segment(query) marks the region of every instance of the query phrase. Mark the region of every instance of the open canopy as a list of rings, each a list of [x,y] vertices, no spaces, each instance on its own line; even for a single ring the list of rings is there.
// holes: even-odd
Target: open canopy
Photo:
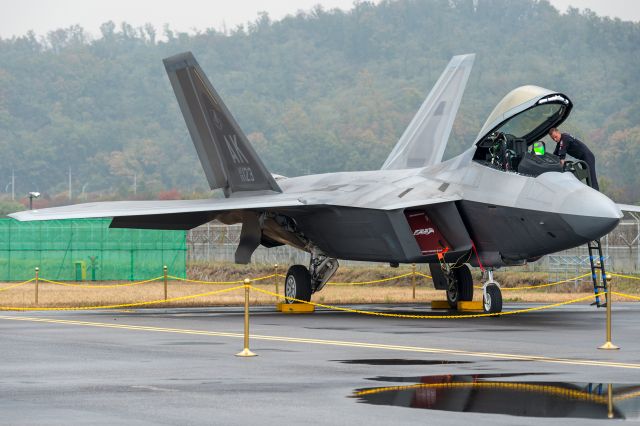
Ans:
[[[479,146],[492,135],[498,132],[510,135],[519,139],[526,139],[528,146],[543,137],[550,128],[559,126],[568,116],[572,107],[572,103],[565,95],[536,86],[529,85],[516,88],[505,96],[496,106],[485,123],[475,142]]]

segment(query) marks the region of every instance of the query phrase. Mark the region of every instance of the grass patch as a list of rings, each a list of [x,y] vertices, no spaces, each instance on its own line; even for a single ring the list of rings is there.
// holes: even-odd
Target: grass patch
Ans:
[[[160,301],[147,307],[195,307],[241,305],[244,301],[244,293],[241,288],[233,292],[164,303],[164,283],[160,281],[138,285],[110,288],[83,288],[57,285],[39,282],[39,304],[35,305],[35,284],[31,283],[1,291],[16,283],[0,283],[0,305],[6,307],[83,307],[113,305],[151,301]],[[435,290],[430,280],[422,277],[416,277],[416,298],[412,298],[412,281],[411,276],[378,284],[341,286],[328,285],[320,292],[312,297],[312,301],[329,305],[352,304],[428,303],[433,300],[445,300],[444,292]],[[593,294],[589,280],[577,284],[567,283],[535,290],[504,290],[503,295],[506,302],[528,302],[551,303],[566,301]],[[251,278],[273,274],[273,267],[266,265],[252,265],[245,266],[223,263],[210,265],[189,265],[189,278],[207,281],[240,281],[247,277]],[[342,267],[331,281],[338,282],[359,282],[386,278],[410,272],[410,267],[393,268],[381,266],[372,268],[354,267]],[[495,277],[505,289],[525,285],[545,284],[549,274],[513,271],[498,271]],[[168,298],[189,296],[237,286],[239,284],[223,285],[210,285],[170,280],[168,284]],[[612,282],[615,291],[637,295],[640,281],[623,278],[614,278]],[[283,299],[253,291],[250,302],[254,305],[272,305]],[[257,282],[252,285],[275,293],[276,278],[271,278]],[[474,300],[482,300],[482,292],[477,288],[474,293]],[[283,277],[278,277],[279,292],[283,292]],[[428,274],[428,269],[422,265],[417,270]],[[474,275],[476,283],[480,284],[480,275]],[[614,301],[631,301],[618,297],[614,297]],[[100,281],[100,285],[108,284]],[[280,273],[286,273],[280,268]]]

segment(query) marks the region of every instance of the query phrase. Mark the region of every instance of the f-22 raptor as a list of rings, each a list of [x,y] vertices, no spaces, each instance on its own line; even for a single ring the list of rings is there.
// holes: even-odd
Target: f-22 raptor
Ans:
[[[473,297],[473,283],[469,265],[489,271],[483,290],[484,310],[492,313],[502,311],[501,287],[493,279],[492,269],[538,260],[543,255],[578,246],[599,238],[615,228],[622,216],[621,207],[580,180],[579,167],[567,169],[555,156],[532,149],[549,130],[565,121],[573,108],[567,95],[536,86],[522,86],[510,92],[498,103],[468,150],[447,161],[441,161],[475,56],[463,55],[453,57],[418,111],[379,170],[330,173],[286,178],[269,172],[190,51],[165,59],[164,65],[211,189],[222,189],[225,198],[197,200],[156,201],[128,201],[81,204],[12,214],[17,220],[112,217],[111,228],[190,229],[215,219],[225,224],[242,224],[240,241],[235,254],[236,263],[247,264],[258,245],[271,247],[287,244],[310,253],[309,266],[292,265],[285,278],[285,296],[306,301],[323,288],[339,266],[338,259],[383,262],[396,266],[401,263],[429,263],[436,289],[444,290],[451,305]]]

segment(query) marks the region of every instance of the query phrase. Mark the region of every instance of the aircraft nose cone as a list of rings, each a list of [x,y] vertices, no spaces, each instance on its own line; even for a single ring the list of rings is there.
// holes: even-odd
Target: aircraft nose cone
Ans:
[[[589,240],[595,240],[611,232],[618,224],[623,215],[621,211],[615,203],[603,194],[590,188],[585,188],[568,194],[562,204],[561,209],[564,212],[572,212],[563,214],[563,218],[571,227],[575,233]]]

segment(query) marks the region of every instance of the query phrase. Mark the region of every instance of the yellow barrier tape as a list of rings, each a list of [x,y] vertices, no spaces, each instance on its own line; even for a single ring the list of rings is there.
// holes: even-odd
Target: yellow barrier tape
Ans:
[[[375,280],[356,282],[328,282],[327,285],[339,286],[360,285],[364,285],[385,282],[390,281],[402,278],[413,275],[413,272],[407,273],[391,277]]]
[[[572,278],[554,282],[550,283],[535,285],[530,286],[512,287],[501,287],[501,290],[504,291],[523,290],[540,288],[552,286],[572,281],[583,278],[590,275],[590,272],[582,275]],[[483,287],[474,287],[480,289]]]
[[[501,289],[505,291],[522,290],[533,289],[547,287],[573,281],[591,275],[588,273],[583,274],[572,278],[550,283],[529,286],[513,287],[501,287]],[[371,284],[403,278],[414,274],[412,271],[408,273],[404,274],[379,280],[366,281],[360,282],[353,282],[349,283],[345,282],[329,282],[328,285],[358,285]],[[419,272],[415,272],[416,276],[424,277],[431,280],[432,276]],[[482,286],[475,286],[476,289],[482,289]]]
[[[640,277],[634,276],[625,275],[621,274],[613,273],[609,273],[608,275],[616,276],[618,277],[630,279],[640,280]]]
[[[429,279],[431,279],[431,276],[420,272],[409,272],[400,275],[374,280],[355,282],[328,282],[327,285],[334,286],[342,286],[363,285],[376,284],[396,280],[414,275]],[[588,273],[571,278],[551,283],[530,286],[514,287],[503,287],[500,289],[507,291],[533,289],[547,287],[573,281],[591,275]],[[185,279],[173,276],[169,276],[170,279],[203,284],[209,284],[226,285],[243,283],[243,280],[233,281],[206,281]],[[253,281],[258,281],[276,277],[286,278],[286,275],[278,273],[251,279]],[[476,289],[481,289],[483,286],[475,286]]]
[[[590,275],[590,273],[586,273],[572,278],[550,283],[529,286],[511,287],[501,287],[501,290],[505,291],[522,290],[533,289],[547,287],[573,281],[577,279],[583,278]],[[432,278],[431,276],[418,272],[415,274],[427,278]],[[482,289],[482,286],[473,286],[477,289]]]
[[[163,276],[158,277],[142,281],[129,283],[106,285],[81,284],[69,283],[55,281],[42,278],[39,278],[40,281],[56,285],[66,286],[70,287],[89,288],[108,288],[125,287],[138,285],[160,280],[163,279]]]
[[[406,318],[413,319],[447,319],[470,318],[489,317],[509,315],[543,310],[588,300],[601,295],[606,293],[601,293],[587,296],[563,302],[547,305],[528,308],[497,313],[489,313],[462,315],[427,315],[405,314],[396,314],[381,312],[367,311],[328,305],[307,301],[281,295],[262,289],[250,286],[253,289],[259,292],[284,299],[328,309],[359,314],[386,317]]]
[[[356,282],[328,282],[327,285],[339,286],[360,285],[372,284],[377,283],[389,281],[398,279],[413,275],[413,272],[407,273],[391,277],[375,280]],[[417,272],[414,274],[417,275],[422,276],[427,278],[431,278],[431,276]],[[282,274],[274,274],[279,277],[286,278],[286,275]]]
[[[619,296],[636,300],[640,300],[640,297],[631,295],[612,291],[611,293],[614,295],[618,295]]]
[[[22,282],[16,284],[1,288],[0,291],[3,291],[18,287],[29,283],[35,281],[35,278],[32,278],[32,279]]]
[[[228,285],[235,284],[244,283],[244,279],[235,281],[212,281],[194,280],[172,276],[168,276],[168,278],[175,280],[194,283],[212,285]],[[273,274],[269,275],[255,278],[251,278],[251,281],[259,281],[275,277],[280,274]]]
[[[166,303],[203,297],[229,292],[244,288],[245,285],[193,295],[182,296],[166,299],[161,299],[150,301],[121,304],[95,306],[77,307],[8,307],[0,306],[0,310],[19,311],[59,311],[82,310],[111,309],[141,306]]]
[[[622,401],[636,398],[640,396],[640,391],[636,391],[631,393],[615,396],[614,395],[614,400],[618,401]]]
[[[128,287],[160,280],[164,277],[161,276],[147,280],[132,283],[107,285],[77,284],[67,283],[40,278],[41,281],[53,284],[71,287],[98,288]],[[408,277],[414,274],[412,271],[407,273],[377,280],[346,282],[328,282],[327,285],[338,286],[365,285],[386,282]],[[537,288],[548,287],[576,280],[590,275],[587,273],[576,277],[550,283],[521,287],[502,287],[502,291],[517,290],[528,290]],[[169,275],[166,277],[172,280],[201,284],[221,285],[242,284],[245,279],[234,281],[215,281],[193,280]],[[260,281],[276,277],[286,277],[286,275],[280,274],[273,274],[260,277],[252,278],[251,281]],[[417,271],[415,275],[425,278],[431,278],[431,276]],[[476,289],[481,289],[483,286],[475,286]],[[622,275],[612,274],[617,276],[626,277]],[[33,281],[33,277],[30,281],[26,281],[25,283]]]
[[[575,399],[592,401],[603,404],[607,403],[607,397],[578,390],[563,388],[558,386],[505,382],[453,382],[451,383],[423,383],[411,385],[382,387],[354,392],[354,396],[363,396],[382,393],[392,391],[399,391],[429,388],[479,388],[510,389],[521,391],[550,394]]]

